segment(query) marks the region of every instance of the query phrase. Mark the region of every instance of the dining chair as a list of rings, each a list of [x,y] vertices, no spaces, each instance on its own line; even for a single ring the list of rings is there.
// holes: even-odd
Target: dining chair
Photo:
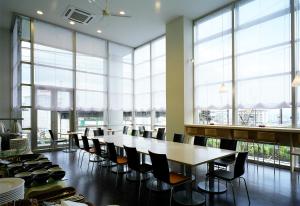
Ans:
[[[84,152],[82,156],[82,158],[80,167],[81,169],[83,160],[85,154],[88,153],[89,155],[89,159],[88,166],[90,162],[90,157],[91,155],[96,153],[96,152],[95,148],[90,147],[89,144],[88,138],[86,136],[82,136],[82,137]]]
[[[104,160],[108,159],[108,157],[107,150],[106,152],[103,148],[102,150],[102,145],[98,139],[94,138],[92,140],[94,145],[95,151],[95,155],[96,155],[98,159],[94,161],[93,162],[93,163],[97,162],[99,163],[100,161],[100,165],[102,169],[102,165],[101,162]],[[93,165],[94,167],[94,164]]]
[[[139,128],[139,134],[142,135],[143,135],[143,134],[145,130],[145,126],[141,126],[137,127]]]
[[[145,130],[143,133],[143,137],[146,138],[152,138],[152,132],[150,131]]]
[[[124,145],[124,147],[126,154],[128,163],[128,167],[133,170],[137,172],[138,172],[139,178],[139,192],[138,199],[140,199],[141,187],[141,181],[140,174],[144,174],[142,175],[149,173],[151,170],[152,172],[152,166],[148,164],[144,163],[141,164],[140,161],[140,157],[135,147],[128,147]]]
[[[74,141],[74,143],[76,147],[76,154],[78,149],[79,149],[79,150],[78,163],[79,161],[81,152],[85,149],[84,148],[80,146],[80,142],[77,134],[72,134],[72,138]],[[74,161],[75,156],[74,154],[73,159]]]
[[[138,136],[138,130],[134,129],[132,129],[131,136]]]
[[[55,148],[55,144],[57,147],[58,143],[67,143],[67,140],[65,139],[56,139],[55,140],[54,135],[52,130],[48,130],[50,135],[51,141],[51,145],[53,150]]]
[[[245,164],[248,154],[248,152],[239,152],[235,161],[235,163],[233,171],[222,170],[222,169],[217,170],[213,171],[212,177],[218,178],[230,183],[230,184],[232,188],[233,197],[234,201],[234,205],[236,205],[235,194],[234,187],[232,183],[233,180],[238,179],[242,179],[244,182],[247,194],[249,205],[251,204],[250,199],[246,181],[244,177],[242,177],[245,171]]]
[[[165,136],[165,128],[158,128],[157,135],[156,134],[156,139],[160,140],[164,140]]]
[[[119,166],[122,166],[127,165],[128,162],[126,157],[122,156],[118,156],[116,150],[114,143],[108,143],[110,142],[106,143],[107,146],[108,158],[110,161],[111,162],[116,163],[117,167],[116,183],[117,183],[117,179],[119,172]]]
[[[129,127],[128,126],[124,126],[123,129],[123,134],[127,134],[128,133],[128,129]]]
[[[226,168],[230,165],[234,163],[235,161],[235,154],[226,157],[215,160],[214,163],[216,166],[221,167],[219,166]],[[229,150],[236,151],[237,144],[237,140],[229,139],[221,139],[220,142],[220,149],[225,149]]]
[[[206,146],[207,142],[207,137],[202,135],[200,136],[195,136],[194,139],[194,145],[202,146]]]
[[[184,141],[184,135],[182,134],[175,133],[173,138],[173,142],[183,143]]]
[[[88,138],[89,134],[89,130],[91,130],[87,127],[86,127],[84,132],[84,136],[87,136]]]
[[[104,130],[101,128],[97,128],[98,132],[99,132],[99,136],[104,136]]]
[[[98,129],[94,130],[93,131],[94,137],[99,136],[100,136],[100,133]]]
[[[185,183],[192,182],[191,178],[178,173],[172,172],[169,171],[169,167],[167,158],[166,154],[159,154],[148,151],[152,163],[153,173],[154,177],[158,180],[170,185],[171,189],[170,200],[169,205],[171,206],[172,204],[172,200],[174,187],[185,184]],[[149,195],[150,198],[151,193],[151,189]]]

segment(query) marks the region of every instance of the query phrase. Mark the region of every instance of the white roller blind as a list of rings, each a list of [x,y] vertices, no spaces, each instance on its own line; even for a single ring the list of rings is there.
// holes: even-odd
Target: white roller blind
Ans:
[[[34,39],[35,43],[43,45],[47,45],[47,46],[61,49],[65,50],[72,51],[73,46],[72,45],[72,41],[73,37],[72,32],[73,31],[65,29],[61,27],[50,24],[35,20],[34,23],[34,28],[35,34]]]
[[[132,63],[132,57],[133,51],[131,48],[112,43],[109,43],[109,79],[110,77],[109,86],[109,100],[110,104],[109,109],[112,110],[119,110],[128,111],[128,112],[133,110],[133,81],[132,72],[133,68]]]
[[[76,35],[76,47],[77,53],[85,54],[90,56],[101,57],[106,58],[107,56],[106,41],[105,41],[101,39],[78,33]]]

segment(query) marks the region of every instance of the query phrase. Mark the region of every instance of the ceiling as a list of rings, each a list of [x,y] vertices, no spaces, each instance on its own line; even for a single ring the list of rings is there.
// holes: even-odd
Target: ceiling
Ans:
[[[87,0],[0,0],[0,27],[10,28],[11,20],[14,12],[22,14],[49,22],[78,31],[134,47],[136,47],[148,41],[165,33],[165,26],[167,22],[179,16],[185,16],[191,19],[194,19],[218,8],[233,1],[234,0],[111,0],[111,6],[110,10],[117,12],[124,10],[126,14],[132,16],[131,18],[120,18],[111,16],[102,18],[100,7],[105,7],[105,0],[98,0],[94,3],[91,3]],[[69,5],[88,11],[96,15],[96,17],[89,25],[79,25],[81,24],[70,25],[62,16],[64,12]],[[155,2],[160,1],[160,11],[155,9]],[[35,12],[41,9],[45,14],[40,16]],[[96,31],[100,29],[102,32],[100,35]]]

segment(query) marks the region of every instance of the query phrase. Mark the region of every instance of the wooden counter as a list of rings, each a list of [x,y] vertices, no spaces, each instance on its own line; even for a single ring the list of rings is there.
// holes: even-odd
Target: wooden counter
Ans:
[[[273,143],[286,146],[299,147],[300,145],[300,128],[272,127],[249,127],[245,126],[225,125],[207,125],[185,124],[185,134],[189,136],[202,135],[208,136],[216,138],[223,138],[234,139],[244,141],[254,142],[269,143]]]

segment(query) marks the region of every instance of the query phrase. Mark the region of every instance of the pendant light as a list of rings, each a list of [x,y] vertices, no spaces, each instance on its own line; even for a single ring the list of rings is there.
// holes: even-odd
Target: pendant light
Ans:
[[[300,86],[300,76],[298,72],[297,72],[292,82],[292,87],[296,87]]]

